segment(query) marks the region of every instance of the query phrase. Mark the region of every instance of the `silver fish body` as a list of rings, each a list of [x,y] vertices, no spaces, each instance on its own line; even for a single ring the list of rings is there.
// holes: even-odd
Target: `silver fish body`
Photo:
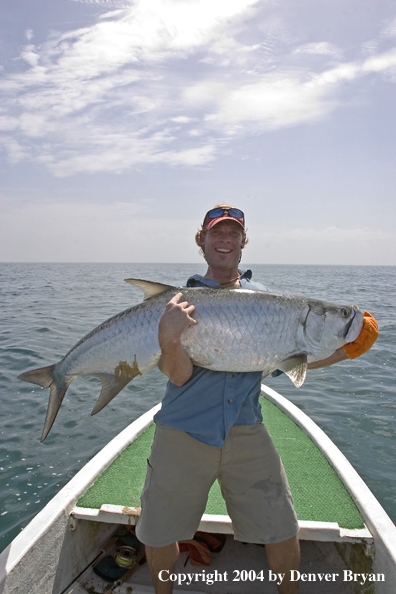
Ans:
[[[145,301],[112,317],[81,339],[57,364],[21,374],[18,378],[50,389],[50,397],[42,440],[46,437],[54,421],[69,384],[78,376],[96,376],[102,381],[102,392],[91,414],[98,412],[134,378],[155,368],[159,360],[158,326],[160,317],[168,301],[178,292],[182,292],[182,299],[195,305],[194,317],[198,323],[184,331],[182,338],[183,347],[195,365],[214,370],[243,372],[262,371],[264,376],[276,369],[284,370],[298,387],[305,381],[307,361],[324,359],[346,343],[356,340],[362,327],[363,315],[356,306],[342,306],[311,299],[243,289],[179,288],[133,279],[127,281],[145,291]]]
[[[352,342],[360,333],[363,315],[355,306],[340,306],[320,301],[293,296],[280,295],[242,289],[221,291],[214,289],[217,293],[216,297],[208,294],[207,290],[188,301],[196,305],[194,316],[198,324],[187,329],[182,338],[183,348],[196,365],[214,370],[243,372],[262,371],[266,374],[276,369],[281,362],[294,356],[305,354],[309,362],[324,359],[347,342]]]

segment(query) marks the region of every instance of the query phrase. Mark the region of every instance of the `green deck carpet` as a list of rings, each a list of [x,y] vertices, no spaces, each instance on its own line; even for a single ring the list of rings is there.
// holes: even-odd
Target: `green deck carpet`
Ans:
[[[354,503],[334,470],[307,435],[274,405],[264,398],[261,398],[264,422],[282,459],[293,495],[296,512],[299,520],[337,522],[341,528],[358,529],[364,527],[362,518]],[[111,504],[125,506],[139,506],[141,493],[146,473],[146,461],[149,456],[154,433],[153,424],[138,439],[125,449],[107,470],[99,477],[95,483],[80,499],[77,506],[98,509],[104,504]],[[210,492],[206,513],[223,515],[227,513],[217,480]]]

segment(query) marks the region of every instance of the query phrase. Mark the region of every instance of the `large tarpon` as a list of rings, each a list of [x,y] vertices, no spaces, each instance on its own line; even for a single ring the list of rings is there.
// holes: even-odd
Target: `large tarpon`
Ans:
[[[264,377],[276,369],[284,371],[298,388],[305,382],[307,362],[324,359],[346,343],[354,341],[361,331],[364,316],[356,306],[343,306],[303,297],[283,295],[254,290],[205,288],[181,288],[135,279],[126,280],[144,291],[144,302],[110,318],[80,340],[58,363],[21,374],[19,379],[51,389],[42,440],[46,437],[52,426],[64,396],[71,382],[79,376],[95,376],[102,381],[101,394],[91,414],[98,412],[107,404],[135,377],[153,370],[159,362],[158,323],[165,306],[176,293],[182,292],[184,300],[195,305],[194,317],[198,323],[185,330],[182,336],[182,346],[195,365],[214,370],[243,372],[262,371]]]

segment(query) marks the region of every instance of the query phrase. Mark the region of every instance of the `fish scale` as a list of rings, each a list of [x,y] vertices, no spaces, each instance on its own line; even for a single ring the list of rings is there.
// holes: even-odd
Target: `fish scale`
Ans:
[[[182,346],[195,365],[214,370],[242,372],[261,371],[266,375],[276,369],[284,371],[298,387],[304,382],[307,370],[307,361],[324,359],[346,343],[355,340],[362,328],[363,316],[356,306],[343,306],[306,298],[245,289],[179,288],[137,279],[127,280],[144,291],[145,301],[114,316],[83,337],[58,363],[20,374],[19,379],[50,388],[50,396],[42,439],[48,434],[70,383],[79,376],[96,376],[102,381],[102,391],[92,413],[96,413],[109,403],[134,377],[148,372],[155,368],[159,360],[158,324],[164,308],[171,298],[181,291],[183,300],[195,305],[194,316],[198,323],[188,327],[182,334]]]

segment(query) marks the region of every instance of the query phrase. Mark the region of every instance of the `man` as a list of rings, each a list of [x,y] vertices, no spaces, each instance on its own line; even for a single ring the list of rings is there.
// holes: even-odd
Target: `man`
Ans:
[[[261,372],[239,373],[211,371],[194,366],[182,347],[181,336],[186,328],[197,323],[194,319],[194,305],[180,301],[182,294],[178,293],[169,301],[160,319],[158,336],[161,349],[159,368],[169,379],[161,410],[155,415],[156,431],[142,497],[142,511],[136,534],[146,546],[147,559],[157,594],[171,594],[172,582],[159,580],[161,570],[173,571],[178,558],[178,541],[192,539],[205,508],[209,490],[214,481],[218,479],[233,525],[235,539],[243,541],[264,544],[269,567],[273,572],[286,574],[278,589],[281,594],[294,594],[298,592],[298,582],[289,581],[290,570],[299,569],[300,557],[297,520],[290,491],[280,458],[263,424],[259,403]],[[196,238],[208,265],[205,276],[195,275],[188,280],[188,286],[267,289],[251,280],[251,272],[240,272],[238,267],[243,249],[247,241],[243,211],[229,205],[220,204],[209,211]],[[348,355],[340,348],[328,359],[310,364],[309,368],[321,367],[346,359]],[[370,333],[370,340],[366,339],[364,350],[359,347],[359,355],[375,341]]]

